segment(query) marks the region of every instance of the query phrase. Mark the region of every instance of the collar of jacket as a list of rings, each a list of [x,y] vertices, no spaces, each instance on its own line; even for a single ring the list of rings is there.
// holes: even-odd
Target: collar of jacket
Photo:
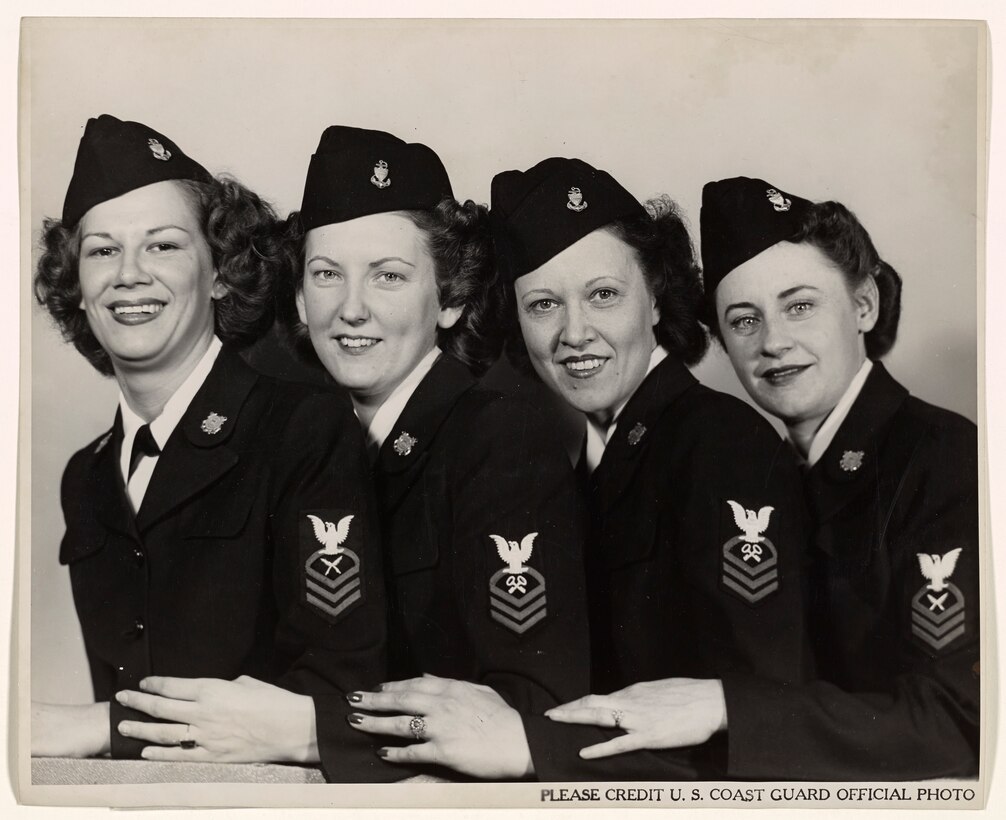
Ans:
[[[862,491],[876,484],[880,477],[879,468],[880,448],[888,437],[893,419],[908,397],[908,391],[891,376],[880,362],[875,363],[860,393],[828,448],[807,475],[809,501],[819,522],[829,519]],[[907,452],[902,460],[906,463],[911,454]],[[892,474],[900,474],[901,470],[891,470]]]
[[[602,509],[606,509],[618,499],[641,460],[640,455],[647,450],[660,418],[666,410],[690,388],[699,383],[688,369],[673,355],[669,356],[650,372],[627,403],[618,419],[616,431],[607,445],[600,463],[593,473],[591,482]]]
[[[393,474],[404,472],[419,462],[440,428],[461,396],[475,385],[476,381],[469,371],[461,362],[449,355],[443,354],[437,360],[412,395],[381,448],[377,463],[381,472]],[[414,441],[406,453],[400,443],[396,450],[396,444],[406,435]]]

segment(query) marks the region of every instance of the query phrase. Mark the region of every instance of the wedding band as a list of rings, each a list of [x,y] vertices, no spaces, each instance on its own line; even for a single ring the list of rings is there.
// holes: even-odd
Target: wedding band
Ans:
[[[195,740],[189,737],[192,725],[186,724],[185,734],[185,738],[181,740],[179,744],[180,748],[188,750],[196,748],[197,744]]]
[[[426,726],[426,722],[422,716],[417,715],[412,717],[409,724],[409,728],[414,737],[418,740],[423,740],[425,736]]]
[[[615,728],[621,728],[621,722],[624,716],[624,712],[621,710],[612,710],[611,714],[613,719]]]

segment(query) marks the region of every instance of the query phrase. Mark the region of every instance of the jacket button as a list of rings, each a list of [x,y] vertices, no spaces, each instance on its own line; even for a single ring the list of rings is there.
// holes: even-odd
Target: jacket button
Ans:
[[[134,626],[134,633],[137,638],[142,637],[145,629],[145,625],[142,619],[138,617],[135,621]]]
[[[143,551],[139,548],[134,548],[132,552],[132,556],[137,567],[142,567],[145,562],[145,555]]]

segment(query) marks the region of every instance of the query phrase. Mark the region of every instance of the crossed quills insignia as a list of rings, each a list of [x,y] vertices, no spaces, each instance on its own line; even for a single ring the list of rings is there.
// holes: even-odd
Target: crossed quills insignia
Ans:
[[[546,579],[538,570],[528,565],[535,548],[538,532],[529,532],[517,541],[498,534],[491,534],[487,536],[495,546],[495,552],[504,565],[493,573],[489,580],[490,616],[496,623],[521,636],[547,617]],[[491,556],[489,566],[499,565]]]
[[[963,549],[957,548],[942,554],[916,553],[918,567],[925,582],[910,599],[912,636],[931,653],[941,653],[966,633],[966,603],[964,593],[950,580]]]
[[[721,584],[724,590],[751,606],[756,606],[777,592],[779,588],[778,551],[770,535],[778,531],[778,520],[781,513],[772,506],[759,504],[739,498],[723,500],[720,531],[724,540],[721,553]]]
[[[301,510],[299,518],[299,542],[303,565],[301,585],[301,599],[308,607],[330,622],[336,622],[363,601],[362,574],[364,570],[359,553],[360,546],[365,542],[364,521],[351,510],[341,509]]]

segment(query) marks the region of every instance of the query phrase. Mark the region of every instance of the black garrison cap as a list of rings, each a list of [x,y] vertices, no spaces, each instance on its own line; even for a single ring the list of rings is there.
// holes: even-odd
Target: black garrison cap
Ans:
[[[703,187],[700,217],[701,246],[705,295],[711,300],[720,281],[735,268],[781,241],[789,239],[798,233],[811,202],[780,189],[761,179],[738,177],[708,183]]]
[[[342,222],[368,215],[403,210],[420,210],[434,208],[442,199],[454,197],[450,181],[443,164],[435,152],[424,144],[409,144],[390,134],[380,131],[332,125],[323,132],[319,145],[310,162],[301,209],[301,220],[305,231],[324,225]]]
[[[647,214],[643,206],[608,173],[594,168],[582,160],[553,157],[544,160],[525,172],[515,170],[503,172],[494,177],[491,188],[491,212],[499,266],[503,275],[512,281],[536,269],[565,249],[597,229],[626,216]]]
[[[73,174],[64,201],[62,220],[64,227],[73,227],[88,210],[96,205],[147,185],[169,180],[212,181],[205,168],[184,154],[176,143],[153,129],[140,123],[120,120],[110,115],[104,114],[88,121],[79,145]]]

